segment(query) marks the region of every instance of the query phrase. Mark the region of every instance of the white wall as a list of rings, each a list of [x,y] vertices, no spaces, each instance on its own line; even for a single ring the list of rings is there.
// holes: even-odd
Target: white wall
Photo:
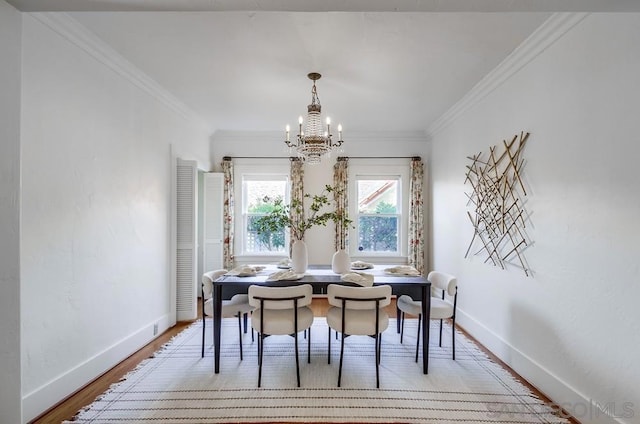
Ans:
[[[73,22],[50,20],[58,15],[23,14],[22,125],[22,227],[21,250],[23,407],[25,421],[32,418],[114,365],[153,338],[153,325],[158,322],[160,333],[171,323],[170,257],[172,147],[175,154],[185,159],[196,159],[206,170],[209,166],[209,130],[199,123],[188,119],[131,76],[136,72],[125,68],[118,59],[93,50],[100,44],[89,45],[80,31],[65,32],[65,25],[73,26]]]
[[[599,414],[594,404],[607,405],[623,423],[638,422],[640,415],[640,314],[638,310],[640,241],[640,174],[637,168],[640,151],[637,122],[640,115],[640,14],[593,14],[584,19],[500,85],[433,136],[431,177],[433,181],[433,267],[459,276],[459,323],[523,376],[584,423],[612,421]],[[530,190],[527,208],[532,213],[529,233],[535,243],[525,254],[534,273],[532,278],[515,268],[504,271],[483,262],[483,257],[463,258],[473,232],[465,212],[465,193],[472,190],[463,184],[468,155],[483,151],[522,131],[532,132],[523,156],[526,160],[524,171]]]
[[[19,253],[20,239],[20,223],[19,219],[20,193],[20,94],[21,68],[20,58],[21,44],[21,14],[5,2],[0,0],[0,56],[3,62],[0,68],[0,233],[0,335],[0,375],[3,381],[0,385],[0,423],[18,423],[22,421],[21,411],[20,358],[20,259]]]
[[[333,167],[337,156],[362,157],[405,157],[420,156],[427,161],[428,144],[424,133],[417,133],[411,132],[387,134],[381,133],[349,133],[345,131],[343,136],[346,141],[343,145],[343,152],[322,160],[320,164],[314,165],[305,165],[304,176],[304,182],[305,192],[319,195],[327,184],[333,185]],[[290,153],[284,142],[284,132],[216,132],[212,141],[212,160],[217,170],[221,171],[220,164],[224,156],[239,157],[289,157]],[[308,249],[309,264],[330,264],[334,252],[334,231],[331,223],[326,227],[313,227],[305,235],[306,245],[314,247]]]

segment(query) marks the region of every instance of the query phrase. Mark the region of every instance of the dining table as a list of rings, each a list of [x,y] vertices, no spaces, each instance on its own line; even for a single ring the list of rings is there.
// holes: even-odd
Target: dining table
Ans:
[[[269,276],[281,270],[274,265],[255,267],[259,271],[247,274],[241,274],[230,272],[221,276],[213,282],[213,320],[214,342],[214,371],[217,375],[220,371],[221,345],[222,303],[224,290],[236,293],[247,293],[249,286],[256,285],[278,287],[307,284],[311,285],[317,294],[326,293],[327,286],[331,284],[358,285],[339,274],[333,272],[330,265],[312,265],[302,274],[298,274],[295,279],[269,281]],[[373,275],[373,285],[388,285],[392,287],[393,294],[397,296],[407,293],[419,293],[422,300],[422,318],[430,316],[430,291],[431,284],[424,275],[405,275],[391,272],[392,266],[384,266],[376,265],[372,268],[356,271]],[[422,359],[423,373],[428,375],[429,345],[429,323],[428,317],[422,326]],[[397,326],[399,330],[400,313],[398,309],[397,314],[398,321]]]

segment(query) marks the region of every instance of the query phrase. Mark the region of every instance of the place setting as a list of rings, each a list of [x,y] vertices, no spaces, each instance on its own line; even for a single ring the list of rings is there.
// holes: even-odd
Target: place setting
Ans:
[[[283,280],[291,281],[298,280],[304,277],[305,273],[295,273],[292,269],[288,268],[289,269],[283,269],[269,274],[266,280],[267,282],[272,281],[285,281]]]
[[[251,277],[255,276],[266,268],[265,266],[250,266],[246,265],[244,266],[239,266],[229,271],[224,275],[230,276],[247,277]]]
[[[351,263],[351,269],[354,270],[359,270],[372,269],[374,268],[374,264],[372,263],[361,261],[355,261]]]
[[[357,284],[364,287],[369,287],[373,286],[374,278],[372,274],[361,272],[353,271],[341,275],[341,281]]]
[[[422,275],[417,269],[412,266],[406,265],[397,266],[384,269],[385,274],[396,276],[420,276]]]

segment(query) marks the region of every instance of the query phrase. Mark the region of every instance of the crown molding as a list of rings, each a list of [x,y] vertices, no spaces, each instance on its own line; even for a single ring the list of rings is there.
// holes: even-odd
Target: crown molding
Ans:
[[[155,81],[82,25],[66,13],[44,12],[40,13],[30,13],[30,15],[63,37],[83,50],[94,58],[161,102],[179,115],[188,120],[210,129],[208,125],[194,112],[172,94]]]
[[[427,133],[431,138],[457,120],[466,110],[475,105],[494,90],[503,84],[512,76],[558,40],[572,28],[586,17],[589,13],[554,13],[520,45],[497,66],[483,78],[460,100],[449,109],[428,128]]]
[[[358,143],[363,142],[370,143],[396,141],[423,143],[427,141],[426,134],[422,131],[355,131],[344,134],[345,143]],[[272,141],[284,142],[284,131],[261,131],[241,130],[237,131],[231,130],[216,130],[213,135],[213,140],[220,141],[234,141],[249,140]]]

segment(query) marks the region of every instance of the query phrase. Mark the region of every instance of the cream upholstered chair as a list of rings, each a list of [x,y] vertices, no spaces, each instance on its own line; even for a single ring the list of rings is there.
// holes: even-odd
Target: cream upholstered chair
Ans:
[[[298,345],[298,332],[309,329],[308,344],[308,363],[310,363],[310,353],[311,327],[314,317],[310,305],[312,300],[313,290],[312,286],[308,284],[294,286],[282,287],[270,287],[251,285],[248,290],[249,304],[255,308],[251,322],[252,326],[258,333],[258,360],[259,364],[258,387],[262,386],[261,381],[264,345],[265,337],[271,335],[291,335],[295,341],[295,351],[297,384],[300,388],[300,379]]]
[[[244,317],[245,326],[243,331],[247,332],[247,316],[253,310],[248,301],[248,295],[244,294],[236,294],[229,300],[223,300],[222,305],[222,318],[238,317],[238,322],[240,359],[243,360],[242,325],[242,318]],[[205,316],[213,316],[213,282],[227,272],[226,268],[221,270],[210,271],[203,274],[202,279],[202,329],[202,349],[201,356],[204,357],[205,325]],[[252,341],[253,339],[253,330],[252,332]]]
[[[344,341],[347,336],[356,335],[365,335],[373,337],[375,341],[376,375],[376,387],[379,388],[379,368],[381,348],[381,333],[388,329],[389,318],[384,308],[390,304],[392,291],[390,286],[386,285],[367,287],[356,287],[331,284],[327,290],[328,303],[332,306],[327,310],[327,323],[329,327],[328,350],[329,348],[328,360],[330,364],[331,344],[331,329],[341,333],[341,345],[338,384],[340,388],[344,351]]]
[[[452,356],[455,361],[455,321],[457,297],[457,280],[454,276],[444,273],[436,271],[432,271],[428,275],[427,279],[431,282],[431,287],[432,295],[431,299],[430,318],[440,320],[439,346],[442,346],[442,338],[443,320],[452,318]],[[401,335],[400,342],[402,343],[404,329],[405,313],[418,316],[418,326],[416,352],[416,363],[418,360],[418,354],[420,339],[421,314],[422,308],[421,301],[415,301],[410,296],[402,295],[397,300],[397,308],[402,312],[401,317]]]

